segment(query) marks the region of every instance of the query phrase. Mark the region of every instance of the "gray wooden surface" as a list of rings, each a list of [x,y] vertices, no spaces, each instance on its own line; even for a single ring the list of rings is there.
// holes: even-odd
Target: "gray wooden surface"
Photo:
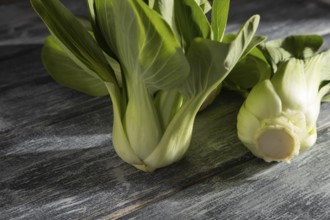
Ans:
[[[293,160],[291,164],[281,163],[266,163],[252,156],[238,141],[235,129],[236,115],[239,107],[243,100],[237,95],[225,92],[220,95],[212,106],[198,115],[195,126],[191,147],[183,160],[175,164],[152,173],[144,173],[122,162],[115,154],[111,144],[112,106],[109,98],[93,98],[57,85],[46,73],[40,61],[40,49],[44,38],[48,32],[29,6],[28,1],[0,1],[0,219],[113,219],[117,218],[128,219],[330,219],[330,149],[330,104],[323,103],[318,123],[319,139],[314,147]],[[257,13],[261,15],[261,25],[258,33],[275,38],[292,34],[313,33],[322,34],[330,43],[330,5],[328,0],[303,1],[299,0],[252,0],[246,1],[232,0],[228,31],[236,31],[241,23],[251,15]],[[86,15],[85,1],[65,0],[65,4],[77,14]]]

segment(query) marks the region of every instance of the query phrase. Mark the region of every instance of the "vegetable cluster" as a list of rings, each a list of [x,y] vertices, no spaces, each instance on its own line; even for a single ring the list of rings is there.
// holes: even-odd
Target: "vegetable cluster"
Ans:
[[[45,41],[42,51],[42,60],[47,71],[57,82],[65,86],[93,96],[110,96],[114,115],[112,138],[113,145],[120,158],[139,169],[148,172],[173,163],[181,159],[189,147],[195,118],[199,110],[206,107],[214,98],[222,87],[240,92],[246,99],[239,112],[237,126],[239,139],[252,153],[266,161],[288,161],[300,151],[314,145],[316,138],[316,123],[321,101],[330,101],[330,67],[329,62],[330,50],[318,54],[323,41],[321,37],[315,35],[293,36],[264,43],[265,37],[255,35],[259,22],[259,16],[255,15],[246,21],[237,33],[225,35],[230,0],[214,0],[212,5],[206,0],[87,0],[90,16],[89,20],[75,17],[59,0],[31,0],[31,4],[48,28],[51,34]],[[211,21],[206,17],[206,13],[210,13]]]
[[[79,20],[57,0],[31,0],[31,4],[51,32],[51,36],[46,39],[42,52],[43,63],[50,75],[61,84],[88,94],[98,96],[110,95],[112,102],[114,115],[113,134],[113,144],[117,153],[123,160],[141,170],[151,171],[170,164],[182,158],[188,148],[191,138],[195,118],[205,99],[218,87],[238,61],[253,48],[262,41],[264,37],[254,37],[259,21],[259,16],[254,16],[247,21],[236,35],[224,36],[230,1],[214,0],[212,6],[212,19],[210,24],[205,14],[211,9],[211,5],[206,0],[156,0],[152,1],[132,0],[87,0],[90,13],[90,23]]]

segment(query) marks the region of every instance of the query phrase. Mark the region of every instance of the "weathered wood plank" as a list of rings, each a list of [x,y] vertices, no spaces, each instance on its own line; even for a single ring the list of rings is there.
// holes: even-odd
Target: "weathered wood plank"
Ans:
[[[48,35],[49,33],[42,22],[33,10],[30,4],[30,1],[15,1],[15,2],[4,4],[0,4],[0,45],[31,44],[40,44],[44,41],[44,37]],[[62,2],[75,14],[79,16],[84,16],[87,14],[87,10],[86,5],[84,0],[77,1],[73,0],[63,0]]]
[[[217,174],[219,169],[224,170],[231,166],[253,158],[238,141],[235,134],[235,121],[237,109],[242,100],[236,96],[224,93],[213,106],[200,114],[197,119],[192,146],[186,158],[178,164],[161,170],[153,174],[144,174],[124,164],[115,155],[111,146],[111,106],[106,107],[55,123],[42,123],[37,126],[24,128],[16,130],[15,134],[2,143],[2,154],[0,167],[4,168],[0,173],[1,196],[3,195],[4,205],[9,203],[11,208],[5,205],[0,209],[4,217],[20,217],[32,218],[37,215],[47,218],[66,218],[70,217],[79,218],[84,216],[97,217],[107,216],[112,217],[124,215],[159,200],[175,194],[185,188]],[[328,121],[327,115],[322,115],[322,119]],[[57,104],[51,100],[48,100],[52,106]],[[323,113],[327,109],[327,105],[323,105]],[[327,126],[323,121],[320,125]],[[34,206],[36,202],[38,209]]]
[[[112,122],[111,103],[108,98],[90,98],[59,86],[48,77],[41,66],[39,58],[40,54],[40,46],[34,46],[29,53],[13,53],[17,56],[8,56],[0,62],[8,70],[0,73],[4,80],[1,85],[2,93],[0,97],[2,124],[4,129],[0,135],[1,140],[0,157],[0,194],[1,200],[0,211],[4,219],[13,217],[22,218],[33,218],[37,215],[49,218],[95,216],[112,213],[116,215],[121,215],[123,209],[129,211],[139,208],[139,204],[154,200],[155,192],[160,192],[164,195],[178,191],[184,186],[199,178],[210,171],[209,162],[213,161],[214,167],[233,158],[230,156],[233,152],[223,146],[227,152],[222,157],[223,161],[218,161],[220,157],[214,154],[210,155],[200,147],[203,141],[207,141],[211,148],[218,149],[221,145],[217,146],[214,142],[225,137],[215,135],[207,140],[199,139],[193,139],[196,152],[182,162],[154,174],[144,174],[124,163],[116,156],[111,146],[111,126]],[[222,113],[210,109],[200,114],[195,131],[196,136],[206,136],[211,129],[215,130],[222,123],[232,125],[228,131],[235,129],[233,121],[240,102],[239,97],[228,95],[219,100],[218,107]],[[236,135],[232,132],[228,141],[237,143]],[[236,151],[235,158],[247,152],[241,148]],[[42,83],[35,82],[42,78],[46,78]],[[67,201],[71,201],[72,205],[65,205]],[[213,121],[218,121],[210,126],[208,124]],[[13,78],[7,80],[6,75]],[[218,118],[224,118],[224,123]],[[15,80],[22,83],[18,85]]]
[[[272,39],[292,34],[301,34],[312,33],[324,35],[330,33],[330,27],[328,26],[330,3],[326,0],[315,0],[311,1],[299,0],[279,0],[275,2],[271,0],[264,0],[261,4],[258,0],[246,1],[232,0],[229,21],[227,32],[235,32],[244,21],[250,16],[257,14],[261,14],[261,24],[259,33],[268,35],[271,32],[270,39]],[[27,44],[41,44],[48,32],[44,25],[32,9],[28,1],[18,1],[13,4],[8,4],[0,5],[0,45]],[[88,14],[84,0],[75,1],[71,0],[64,0],[65,5],[72,10],[73,13],[79,16],[85,16]],[[21,16],[12,16],[18,14]]]
[[[320,135],[316,145],[293,160],[291,164],[281,163],[274,163],[268,164],[258,159],[254,159],[237,164],[224,170],[220,170],[213,177],[185,189],[164,200],[158,202],[125,216],[125,219],[304,219],[308,220],[313,219],[329,219],[330,213],[330,177],[327,167],[330,167],[330,152],[328,148],[330,144],[330,131],[329,127],[320,131]]]
[[[330,29],[329,22],[330,16],[329,12],[330,8],[330,4],[326,4],[319,0],[311,1],[300,0],[280,1],[267,1],[247,1],[232,1],[231,7],[231,11],[229,19],[232,25],[229,26],[228,31],[231,32],[232,28],[237,29],[238,25],[242,23],[249,15],[258,14],[261,16],[261,22],[259,30],[260,34],[268,36],[268,39],[272,39],[294,34],[316,34],[325,35],[330,33]]]
[[[54,81],[45,71],[42,65],[40,51],[42,46],[2,46],[3,51],[11,51],[9,52],[0,52],[0,65],[2,69],[0,72],[0,122],[0,134],[6,131],[8,136],[17,132],[17,130],[28,129],[34,126],[45,125],[61,121],[74,116],[99,109],[111,105],[110,99],[106,97],[104,98],[95,98],[71,90],[57,84]]]
[[[198,117],[191,151],[187,157],[181,162],[152,174],[145,174],[123,163],[115,154],[111,146],[111,114],[109,109],[105,108],[52,124],[34,126],[27,129],[17,129],[14,135],[6,138],[1,147],[0,167],[2,167],[0,174],[0,195],[4,195],[4,203],[0,210],[4,218],[17,216],[17,218],[25,217],[32,218],[36,215],[41,215],[46,218],[95,217],[106,215],[120,216],[125,213],[140,208],[140,204],[146,204],[151,201],[176,192],[213,172],[212,169],[226,162],[232,163],[232,160],[237,160],[246,153],[245,149],[240,147],[232,151],[230,143],[238,144],[234,129],[235,112],[240,102],[238,98],[232,100],[233,96],[227,95],[216,106],[204,112]],[[221,128],[228,131],[218,135],[214,134],[222,123],[225,127]],[[61,201],[71,201],[70,207]],[[213,133],[213,137],[200,138]],[[216,151],[222,152],[221,155],[215,155]],[[210,150],[204,147],[206,141]],[[211,120],[217,122],[210,125]],[[220,108],[220,115],[216,108]],[[33,207],[36,202],[38,208]],[[5,203],[10,204],[10,209]],[[85,207],[82,212],[81,207]]]
[[[226,207],[228,214],[233,203],[246,204],[232,194],[237,189],[244,191],[253,182],[259,182],[263,193],[278,185],[267,185],[276,176],[301,173],[301,179],[305,175],[304,170],[314,170],[313,161],[317,159],[321,161],[319,167],[324,175],[318,186],[328,180],[329,176],[326,172],[327,163],[322,155],[308,152],[296,159],[289,170],[285,164],[270,166],[254,158],[239,142],[236,136],[235,127],[236,113],[243,99],[228,93],[223,93],[214,105],[198,116],[191,147],[187,155],[181,162],[152,174],[145,174],[123,163],[115,154],[111,145],[111,125],[112,121],[111,104],[108,98],[92,98],[59,86],[44,72],[40,60],[40,46],[28,46],[23,48],[13,47],[1,47],[0,52],[0,93],[0,219],[91,219],[121,217],[139,217],[148,218],[158,213],[168,218],[196,216],[211,218],[221,214],[218,208]],[[258,12],[270,22],[260,28],[260,32],[277,37],[300,32],[307,33],[329,33],[325,24],[329,21],[328,8],[317,1],[282,1],[255,1],[247,2],[233,1],[229,31],[235,29],[239,23],[251,15]],[[21,10],[23,15],[28,9],[27,25],[22,24],[20,18],[1,30],[20,24],[23,28],[15,30],[13,35],[4,34],[0,41],[6,44],[41,43],[47,32],[25,2],[18,4],[19,9],[5,9],[9,10]],[[318,126],[324,132],[315,148],[325,152],[329,141],[328,135],[330,106],[324,103]],[[193,212],[182,203],[185,197],[191,206],[199,201],[205,201],[204,207]],[[321,200],[328,196],[318,197],[318,193],[313,193],[313,188],[307,188],[307,197],[317,204],[314,195]],[[229,203],[221,203],[213,194],[228,197]],[[258,199],[248,190],[243,198]],[[280,192],[281,187],[292,190],[290,185],[284,184],[274,192]],[[254,179],[245,182],[245,175],[251,176],[252,172]],[[159,210],[162,204],[173,213]],[[286,6],[284,12],[276,14],[284,3]],[[39,31],[34,34],[24,34],[35,28]],[[311,212],[319,211],[318,206],[311,207]],[[182,215],[174,213],[179,209],[183,209]],[[72,0],[72,7],[81,7]],[[276,179],[278,184],[289,180]],[[269,199],[269,204],[277,204],[275,200]],[[251,211],[246,216],[253,217],[255,213]],[[291,192],[301,192],[300,188]],[[291,208],[297,211],[298,205]],[[281,199],[282,205],[288,204]],[[207,190],[206,186],[213,187]],[[293,198],[298,198],[294,193]],[[275,197],[281,197],[279,193]]]

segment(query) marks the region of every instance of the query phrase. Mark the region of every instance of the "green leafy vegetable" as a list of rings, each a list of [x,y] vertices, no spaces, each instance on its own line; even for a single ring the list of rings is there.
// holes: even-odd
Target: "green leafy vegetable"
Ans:
[[[320,101],[329,101],[330,85],[330,50],[319,53],[316,52],[322,46],[322,38],[318,36],[313,35],[309,36],[291,36],[287,38],[268,42],[260,47],[269,61],[275,71],[269,79],[262,80],[255,85],[242,106],[239,112],[237,126],[239,138],[248,149],[255,155],[267,161],[289,161],[301,151],[311,147],[315,143],[317,136],[316,121],[319,115],[320,105]],[[263,71],[261,67],[255,70]]]
[[[272,70],[270,65],[261,50],[257,48],[255,48],[240,60],[225,80],[223,84],[224,88],[240,93],[244,97],[246,98],[252,88],[258,83],[266,79],[270,78],[272,74]]]
[[[312,56],[319,50],[323,43],[323,37],[316,35],[294,35],[287,37],[267,42],[266,44],[261,44],[260,47],[264,53],[269,62],[270,62],[274,72],[278,71],[277,70],[277,65],[281,62],[285,61],[292,57],[299,59],[306,59]]]
[[[107,89],[103,81],[99,78],[95,76],[95,73],[89,73],[84,70],[72,60],[62,48],[58,45],[53,36],[47,37],[42,50],[42,57],[45,67],[51,76],[59,83],[67,87],[72,88],[89,95],[96,96],[104,96],[108,94]]]
[[[161,1],[123,0],[87,0],[90,12],[92,32],[88,31],[58,0],[31,0],[32,5],[43,20],[52,34],[45,42],[42,55],[45,68],[55,80],[63,85],[91,95],[100,96],[109,94],[112,101],[114,116],[112,139],[115,150],[123,160],[141,170],[150,171],[169,165],[183,157],[190,144],[194,121],[198,111],[206,98],[218,87],[244,54],[253,49],[256,44],[255,34],[260,18],[255,16],[248,20],[230,41],[213,40],[213,28],[217,28],[217,34],[223,36],[228,10],[221,7],[214,11],[221,14],[215,17],[220,26],[209,24],[205,14],[211,8],[206,0]],[[221,22],[222,10],[224,18]]]
[[[229,8],[230,0],[222,0],[218,1],[214,1],[213,4],[212,23],[212,27],[214,34],[214,39],[221,42],[224,36],[229,10]]]
[[[183,48],[186,50],[190,47],[190,43],[197,37],[201,37],[207,39],[211,39],[213,34],[211,27],[203,9],[200,6],[200,4],[204,5],[203,2],[205,1],[197,0],[179,0],[181,1],[173,0],[155,0],[154,9],[164,18],[174,31],[175,35]]]
[[[97,74],[97,76],[106,81],[110,81],[114,82],[113,73],[112,69],[108,64],[105,57],[92,36],[79,20],[73,15],[58,1],[31,1],[34,8],[45,23],[55,39],[58,43],[76,63],[89,73]]]

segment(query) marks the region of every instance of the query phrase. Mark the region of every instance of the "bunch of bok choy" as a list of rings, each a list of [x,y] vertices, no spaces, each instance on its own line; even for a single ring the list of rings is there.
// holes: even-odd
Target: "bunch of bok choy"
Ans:
[[[229,85],[235,85],[239,87],[239,90],[248,95],[239,112],[237,126],[239,138],[243,143],[252,153],[268,162],[273,161],[285,161],[289,162],[296,155],[315,144],[317,136],[316,122],[319,114],[321,101],[330,101],[330,50],[318,52],[323,42],[322,36],[314,35],[303,35],[299,36],[292,36],[264,43],[254,49],[251,60],[241,64],[237,65],[233,71]],[[251,79],[249,82],[249,65],[251,72]],[[246,90],[253,87],[250,93]],[[239,68],[240,65],[247,68]],[[247,71],[245,75],[242,70]],[[244,84],[242,78],[246,79]]]
[[[48,28],[51,34],[46,40],[42,52],[42,59],[45,67],[51,76],[60,84],[87,94],[95,96],[110,95],[114,112],[113,131],[113,145],[120,158],[139,169],[145,171],[151,171],[179,160],[187,151],[192,135],[194,121],[198,111],[207,97],[218,87],[240,59],[262,41],[263,37],[254,37],[259,21],[259,16],[254,16],[247,21],[236,35],[224,36],[229,7],[229,0],[214,0],[212,6],[205,0],[88,0],[87,4],[90,12],[90,26],[76,17],[57,0],[31,0],[31,4]],[[210,23],[205,15],[210,9],[212,13]]]

